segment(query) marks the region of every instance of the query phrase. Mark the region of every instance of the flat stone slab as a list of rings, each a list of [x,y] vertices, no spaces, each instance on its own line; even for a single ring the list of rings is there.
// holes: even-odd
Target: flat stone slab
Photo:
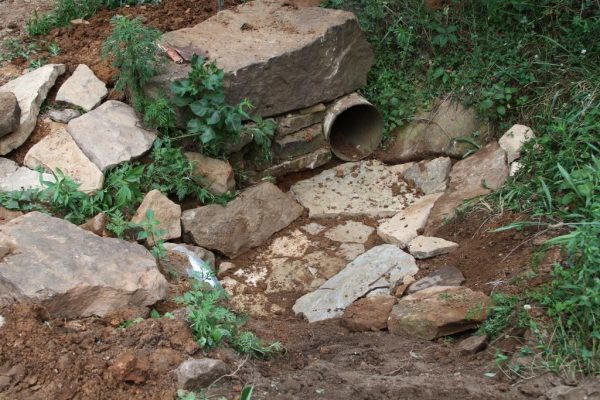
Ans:
[[[98,79],[91,69],[86,64],[79,64],[71,76],[62,84],[57,93],[56,97],[56,101],[70,104],[74,106],[80,107],[86,111],[90,111],[101,103],[102,100],[108,93],[105,83]]]
[[[166,297],[168,288],[167,282],[158,269],[155,260],[147,249],[140,245],[114,238],[102,238],[61,219],[51,217],[38,212],[32,212],[0,226],[0,249],[2,253],[0,264],[0,302],[25,301],[41,302],[53,315],[69,318],[76,318],[94,315],[101,316],[123,309],[148,306]]]
[[[122,102],[110,100],[106,102],[99,107],[77,118],[70,120],[66,129],[86,156],[103,172],[109,168],[141,156],[150,149],[156,137],[154,132],[144,129],[140,120],[132,107]]]
[[[441,238],[424,236],[417,236],[408,244],[409,253],[417,259],[425,259],[448,253],[459,247],[458,244]]]
[[[24,165],[32,169],[40,167],[51,173],[59,170],[74,181],[80,185],[79,190],[88,193],[92,193],[102,188],[104,180],[104,176],[102,172],[83,152],[77,145],[73,138],[69,135],[65,129],[59,129],[54,131],[32,147],[27,153],[24,159]]]
[[[346,243],[357,243],[364,244],[375,230],[374,228],[356,221],[347,221],[330,229],[325,234],[326,237],[334,241]]]
[[[50,174],[44,173],[41,174],[38,172],[25,167],[21,167],[13,161],[5,158],[0,158],[0,191],[18,191],[32,189],[42,189],[45,187],[40,183],[40,178],[45,181],[54,182],[54,176]]]
[[[359,27],[356,17],[350,12],[315,7],[301,8],[293,7],[279,1],[259,0],[243,4],[232,10],[225,10],[193,27],[165,33],[161,40],[166,46],[177,50],[188,61],[194,54],[206,55],[225,71],[224,83],[228,101],[234,105],[247,97],[254,106],[252,112],[257,115],[270,116],[311,106],[318,103],[331,100],[354,91],[366,83],[367,74],[373,62],[373,54]],[[170,63],[167,68],[167,72],[153,80],[165,89],[171,80],[187,77],[189,65]]]
[[[213,204],[185,211],[182,216],[182,226],[187,238],[197,245],[206,248],[218,251],[230,257],[234,256],[266,242],[272,234],[284,228],[296,219],[301,216],[304,210],[290,195],[281,191],[274,185],[268,182],[264,182],[242,192],[238,197],[224,206]]]
[[[397,245],[401,248],[407,247],[410,242],[419,235],[420,230],[424,228],[426,224],[431,211],[436,201],[441,197],[442,193],[437,193],[424,196],[414,201],[413,203],[393,217],[381,223],[377,230],[378,235],[386,242]]]
[[[461,286],[465,279],[462,273],[458,268],[451,266],[444,266],[411,284],[406,291],[409,294],[435,286]]]
[[[417,274],[418,269],[414,258],[393,245],[381,245],[371,249],[357,258],[337,274],[329,279],[315,291],[307,294],[298,299],[292,308],[297,315],[303,315],[310,323],[342,316],[345,309],[357,299],[376,289],[383,288],[390,289],[397,281],[402,280],[404,276]]]
[[[48,64],[33,71],[27,73],[11,81],[0,87],[0,92],[11,92],[15,94],[21,111],[19,128],[13,132],[1,138],[0,139],[0,155],[5,155],[22,145],[34,130],[41,105],[45,99],[50,89],[53,87],[58,76],[64,73],[66,69],[63,64]]]
[[[346,216],[350,217],[363,216],[376,218],[381,217],[391,217],[407,207],[415,196],[415,189],[408,186],[402,177],[406,167],[401,165],[389,166],[375,160],[346,163],[325,171],[316,176],[306,180],[298,182],[291,187],[291,191],[299,202],[308,209],[310,218]]]

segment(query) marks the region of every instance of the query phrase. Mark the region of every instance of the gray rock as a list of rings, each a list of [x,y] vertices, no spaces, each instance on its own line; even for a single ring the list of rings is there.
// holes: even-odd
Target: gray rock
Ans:
[[[70,104],[74,106],[80,107],[86,111],[89,111],[99,105],[102,100],[108,93],[105,83],[98,79],[91,69],[86,64],[79,64],[73,73],[62,85],[58,91],[56,97],[56,101]]]
[[[440,193],[423,196],[417,199],[414,202],[391,218],[382,222],[377,229],[377,234],[387,243],[395,244],[401,248],[405,248],[419,233],[425,227],[431,211],[436,201],[441,195]]]
[[[325,138],[322,131],[322,125],[316,124],[303,129],[279,139],[276,139],[274,143],[274,151],[279,161],[288,161],[293,158],[307,154],[317,150],[326,144]]]
[[[20,124],[16,130],[9,134],[0,138],[0,155],[5,155],[22,145],[34,130],[41,105],[46,98],[49,91],[53,86],[58,76],[65,72],[65,66],[61,64],[49,64],[27,73],[7,83],[0,88],[0,92],[11,92],[15,94],[21,111]]]
[[[389,333],[428,340],[472,329],[487,318],[487,310],[491,303],[490,299],[485,294],[462,287],[455,287],[435,286],[404,297],[393,307],[388,320]]]
[[[374,233],[375,229],[360,222],[350,220],[328,230],[325,234],[326,237],[334,241],[346,243],[357,243],[364,244],[369,238],[372,233]]]
[[[459,245],[456,243],[440,238],[424,236],[418,236],[408,243],[408,247],[409,253],[417,259],[425,259],[448,253],[456,249]]]
[[[455,267],[451,266],[444,266],[413,283],[409,286],[406,292],[409,294],[435,286],[459,286],[463,283],[465,279],[461,271]]]
[[[102,188],[104,180],[104,175],[100,170],[81,150],[70,135],[63,129],[59,129],[54,131],[30,148],[24,159],[24,165],[33,169],[40,167],[49,172],[55,172],[59,170],[74,181],[80,185],[79,190],[88,193],[93,193]]]
[[[581,382],[576,386],[559,385],[546,391],[545,398],[549,400],[596,400],[600,399],[600,377],[595,376],[586,378],[583,382]]]
[[[71,120],[82,115],[79,111],[72,109],[54,109],[48,112],[48,116],[52,121],[60,123],[67,124]]]
[[[337,274],[329,279],[315,291],[307,294],[298,299],[292,308],[297,315],[303,315],[309,322],[313,322],[340,317],[346,308],[357,299],[364,296],[369,292],[375,289],[382,288],[390,289],[398,281],[403,279],[407,275],[413,275],[417,273],[418,269],[413,257],[393,245],[381,245],[371,249],[358,257]]]
[[[402,179],[406,166],[388,166],[375,160],[351,162],[326,170],[311,178],[298,182],[292,186],[291,190],[298,201],[309,210],[310,218],[346,216],[351,217],[359,216],[378,217],[392,216],[407,207],[414,197],[415,191],[409,187]]]
[[[291,196],[281,191],[274,185],[269,182],[265,182],[245,190],[235,199],[224,206],[214,204],[185,211],[182,217],[183,230],[189,240],[199,246],[218,251],[230,257],[262,244],[274,233],[282,229],[303,214],[303,208],[294,201]]]
[[[168,283],[158,270],[156,262],[148,250],[137,244],[113,238],[102,238],[61,219],[55,218],[33,211],[0,227],[0,247],[2,254],[0,265],[0,302],[21,301],[41,302],[52,314],[66,318],[76,318],[94,315],[102,316],[121,309],[149,306],[167,296]]]
[[[99,236],[107,236],[106,226],[109,221],[108,215],[102,212],[89,219],[84,223],[79,226],[80,228],[91,232]]]
[[[178,50],[184,59],[190,59],[194,53],[208,55],[225,73],[224,81],[228,101],[234,105],[247,97],[254,106],[253,113],[262,116],[272,116],[334,99],[362,87],[366,82],[367,74],[373,62],[373,54],[359,27],[356,17],[351,12],[314,7],[301,8],[291,7],[280,2],[261,0],[241,5],[232,10],[225,10],[193,27],[165,33],[161,40],[167,46]],[[166,88],[173,79],[186,77],[190,65],[170,63],[167,68],[167,72],[154,80],[156,86]]]
[[[326,106],[322,103],[312,107],[282,116],[276,118],[277,127],[276,130],[276,137],[281,138],[308,127],[315,124],[319,124],[323,121],[325,116]]]
[[[10,92],[0,92],[0,137],[4,136],[13,132],[19,127],[21,112],[17,99],[14,93]]]
[[[188,160],[194,165],[194,173],[206,181],[206,185],[211,192],[217,195],[221,195],[228,192],[234,192],[236,183],[233,169],[228,161],[219,160],[205,156],[199,153],[192,152],[188,152],[184,154]]]
[[[425,194],[429,194],[443,192],[446,190],[448,178],[451,168],[451,159],[447,157],[441,157],[428,161],[423,161],[413,164],[404,174],[404,179],[413,181],[420,190]]]
[[[18,191],[32,189],[40,189],[44,188],[40,181],[41,180],[52,182],[54,181],[54,176],[50,174],[44,173],[41,174],[38,172],[25,167],[21,167],[13,161],[5,158],[0,158],[0,191]]]
[[[419,113],[414,117],[413,122],[401,127],[392,133],[395,138],[394,142],[384,153],[380,158],[386,162],[403,162],[420,160],[434,156],[448,156],[461,159],[468,151],[475,149],[468,141],[472,141],[480,145],[485,144],[490,138],[492,133],[488,125],[477,120],[476,110],[469,108],[464,108],[460,103],[449,98],[445,98],[435,102],[432,110]]]
[[[473,155],[456,163],[451,170],[449,186],[447,190],[436,202],[431,212],[425,228],[425,234],[431,234],[446,221],[454,217],[456,208],[464,201],[480,196],[487,195],[504,184],[509,172],[505,152],[497,143],[493,142],[482,148]]]
[[[277,177],[282,176],[287,174],[304,170],[311,170],[324,165],[331,160],[331,150],[327,147],[315,151],[309,154],[297,157],[292,160],[286,161],[268,168],[263,171],[260,175],[260,177],[270,176]]]
[[[140,120],[132,107],[124,103],[110,100],[106,102],[96,109],[70,121],[67,126],[67,130],[84,153],[102,172],[118,164],[141,156],[149,150],[156,137],[155,133],[143,128]]]
[[[137,210],[131,221],[135,224],[141,224],[147,220],[147,214],[151,209],[154,218],[158,223],[157,228],[162,233],[157,237],[148,237],[147,240],[148,245],[153,246],[157,240],[163,240],[176,239],[181,237],[181,207],[172,201],[158,190],[153,190],[147,193]]]
[[[474,354],[479,352],[483,350],[487,347],[487,341],[488,339],[486,335],[481,336],[477,336],[473,335],[463,340],[459,343],[459,347],[461,354],[465,355]]]
[[[178,388],[188,390],[199,390],[205,388],[218,378],[228,373],[229,368],[227,366],[223,361],[214,359],[205,358],[201,359],[190,359],[183,362],[175,371],[177,379],[177,384]]]
[[[506,151],[507,155],[507,161],[509,164],[519,158],[521,150],[524,144],[535,137],[532,129],[526,126],[515,124],[508,131],[503,134],[498,143],[502,149]]]

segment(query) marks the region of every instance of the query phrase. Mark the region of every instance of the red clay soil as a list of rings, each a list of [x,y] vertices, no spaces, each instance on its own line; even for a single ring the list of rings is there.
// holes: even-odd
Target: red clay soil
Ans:
[[[223,378],[207,392],[212,396],[222,395],[229,399],[236,398],[245,384],[254,385],[257,399],[423,399],[512,399],[527,398],[519,390],[519,384],[508,381],[499,373],[493,380],[482,375],[493,370],[494,347],[473,356],[460,355],[456,341],[442,339],[431,342],[398,337],[384,332],[350,333],[335,320],[311,325],[286,313],[265,319],[251,319],[248,326],[264,339],[281,341],[287,349],[286,353],[272,360],[252,360],[225,349],[211,352],[210,356],[222,359],[236,372],[233,377]],[[0,314],[6,318],[6,324],[0,330],[0,399],[175,399],[176,383],[172,370],[183,360],[204,355],[196,345],[185,323],[178,319],[148,319],[120,330],[118,324],[135,316],[124,313],[109,317],[67,321],[53,318],[40,306],[15,305],[0,308]],[[482,210],[441,228],[439,235],[461,244],[456,253],[420,263],[421,276],[436,265],[451,264],[461,269],[466,278],[466,286],[490,292],[489,282],[504,281],[496,290],[522,290],[517,281],[509,280],[527,270],[532,253],[533,233],[516,234],[512,232],[489,233],[493,229],[521,217],[514,215],[492,216]],[[184,290],[186,282],[173,280],[170,293],[172,298]],[[164,313],[177,307],[174,302],[164,302],[158,308]],[[511,350],[511,346],[502,345],[503,350]],[[290,294],[292,300],[301,294]]]
[[[115,15],[135,16],[141,18],[145,25],[166,32],[196,25],[217,12],[217,0],[163,0],[160,4],[154,5],[147,4],[138,6],[124,7],[113,10],[102,10],[88,20],[89,24],[82,24],[54,29],[47,37],[43,37],[41,41],[56,42],[61,50],[58,56],[51,57],[47,54],[42,54],[38,56],[47,56],[50,63],[63,63],[67,65],[67,77],[81,63],[88,65],[99,78],[110,85],[113,81],[115,72],[110,66],[108,61],[102,60],[101,55],[102,43],[111,32],[110,19]],[[240,2],[236,0],[225,0],[225,7],[229,8]],[[15,59],[15,64],[25,67],[26,63],[24,59]]]

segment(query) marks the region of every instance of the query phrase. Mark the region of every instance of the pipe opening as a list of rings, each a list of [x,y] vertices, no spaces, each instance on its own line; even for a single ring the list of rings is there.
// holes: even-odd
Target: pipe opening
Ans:
[[[380,143],[382,136],[383,120],[377,109],[373,105],[366,103],[350,106],[336,116],[329,128],[329,140],[333,153],[341,159],[347,161],[351,161],[363,159],[376,150]]]

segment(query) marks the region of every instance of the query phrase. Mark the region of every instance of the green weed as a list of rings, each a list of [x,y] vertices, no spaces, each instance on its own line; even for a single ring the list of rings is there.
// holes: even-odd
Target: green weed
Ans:
[[[235,106],[227,104],[223,83],[224,72],[214,62],[208,63],[204,58],[194,55],[191,61],[191,69],[187,78],[176,81],[171,84],[171,90],[175,94],[174,104],[179,107],[184,107],[190,110],[192,116],[187,123],[187,134],[183,137],[193,137],[202,147],[203,153],[220,158],[227,156],[230,147],[239,141],[243,121],[252,119],[248,113],[252,106],[248,100],[244,100],[239,104]],[[255,143],[262,149],[270,149],[270,141],[275,129],[274,123],[255,118],[255,124],[251,129]]]
[[[267,357],[281,351],[282,347],[278,342],[266,346],[251,332],[241,330],[245,320],[231,311],[224,305],[229,296],[222,288],[207,288],[206,285],[194,279],[192,289],[177,299],[178,302],[187,306],[189,323],[192,330],[200,347],[205,348],[213,348],[227,343],[240,352],[256,356]]]

